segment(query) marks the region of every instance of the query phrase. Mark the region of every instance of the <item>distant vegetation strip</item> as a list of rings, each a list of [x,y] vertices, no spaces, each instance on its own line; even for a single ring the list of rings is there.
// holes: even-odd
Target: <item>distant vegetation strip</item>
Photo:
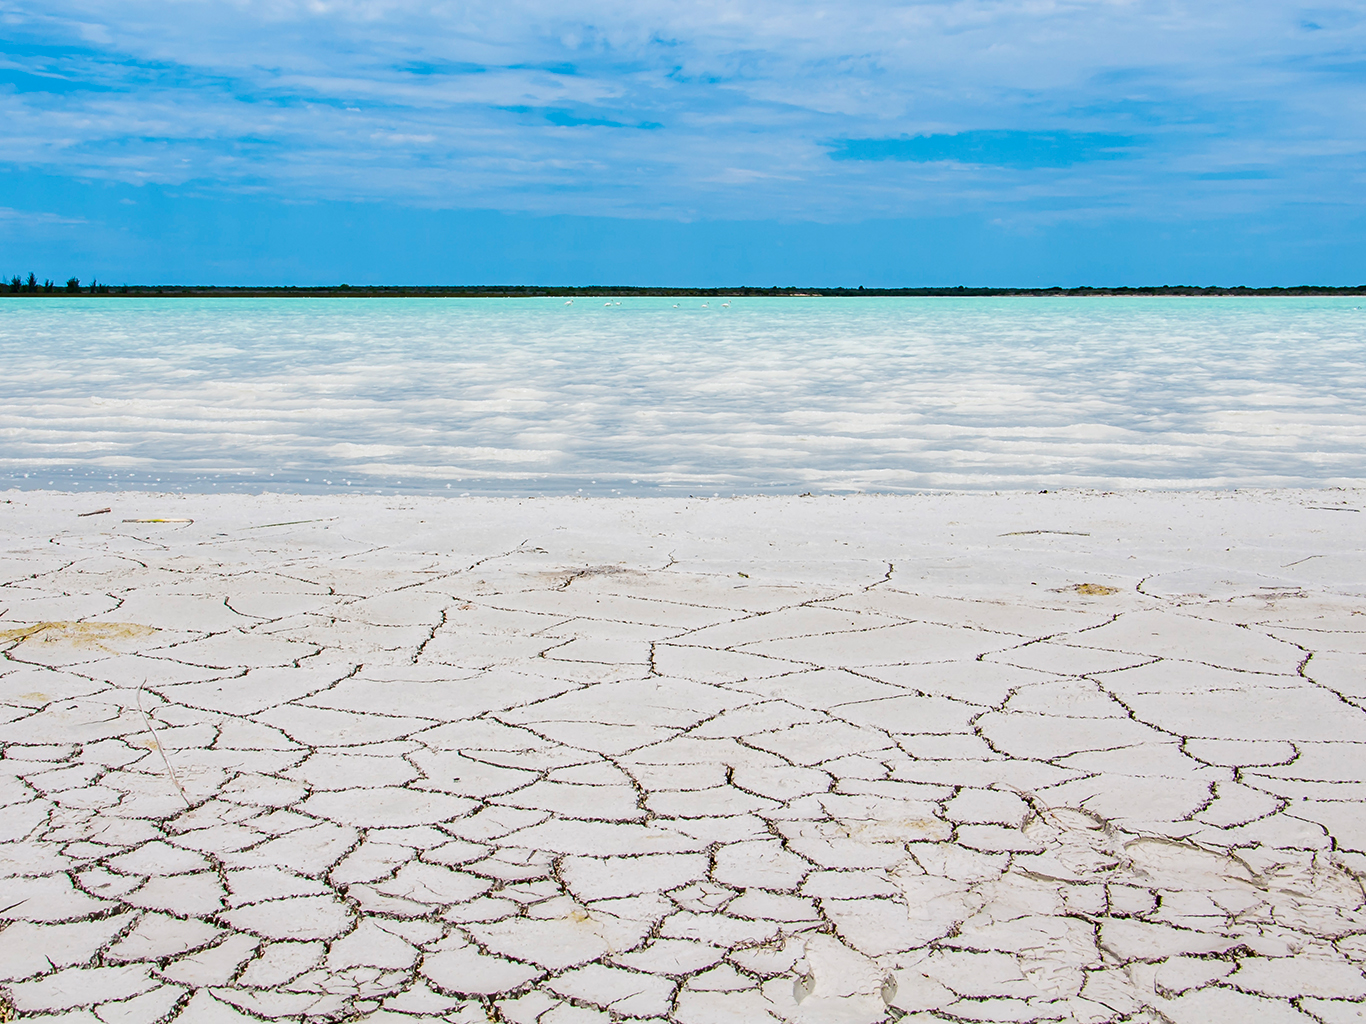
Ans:
[[[15,276],[7,282],[0,278],[0,297],[11,296],[260,297],[557,297],[561,298],[614,296],[701,297],[758,297],[945,296],[949,297],[988,296],[1281,296],[1366,295],[1366,285],[1336,287],[1313,285],[1264,288],[1184,285],[1050,288],[928,287],[884,288],[812,287],[648,287],[609,285],[579,286],[484,285],[468,286],[339,285],[323,286],[110,285],[93,281],[86,286],[73,276],[62,286],[50,280],[40,282],[32,273],[25,279]]]

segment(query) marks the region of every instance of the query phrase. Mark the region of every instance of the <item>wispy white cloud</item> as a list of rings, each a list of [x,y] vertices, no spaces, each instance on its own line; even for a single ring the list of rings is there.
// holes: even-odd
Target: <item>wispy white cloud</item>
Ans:
[[[42,8],[0,3],[7,44],[0,66],[0,162],[91,178],[304,196],[527,211],[689,217],[798,216],[821,220],[914,215],[927,209],[1065,205],[1078,209],[1253,209],[1304,195],[1352,205],[1359,201],[1366,67],[1366,18],[1353,6],[1302,8],[1271,2],[1136,0],[926,0],[920,3],[729,0],[485,4],[396,0],[132,0],[112,6],[87,0],[56,0]],[[1130,139],[1104,160],[1036,157],[1054,139]],[[1036,159],[983,158],[983,140],[1013,139]],[[857,159],[871,155],[914,150],[916,159]]]
[[[60,225],[78,225],[86,223],[84,218],[63,216],[52,212],[41,212],[18,210],[8,207],[0,207],[0,223],[33,227]]]

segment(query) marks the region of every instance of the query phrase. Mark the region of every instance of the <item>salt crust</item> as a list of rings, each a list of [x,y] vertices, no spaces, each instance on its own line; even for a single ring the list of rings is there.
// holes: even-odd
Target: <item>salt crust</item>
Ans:
[[[84,1023],[285,1020],[595,1022],[1166,1021],[1346,1022],[1366,1019],[1366,710],[1366,494],[1275,492],[601,502],[119,495],[109,516],[82,517],[88,497],[13,492],[1,507],[0,604],[6,625],[0,689],[0,972],[20,1011]]]

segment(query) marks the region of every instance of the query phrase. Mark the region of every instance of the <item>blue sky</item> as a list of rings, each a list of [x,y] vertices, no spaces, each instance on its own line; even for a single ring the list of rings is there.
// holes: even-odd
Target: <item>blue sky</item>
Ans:
[[[239,283],[432,282],[859,284],[1348,283],[1366,282],[1366,6],[1179,0],[930,0],[918,3],[707,2],[409,3],[398,0],[183,0],[167,1],[0,3],[0,271],[58,277]]]

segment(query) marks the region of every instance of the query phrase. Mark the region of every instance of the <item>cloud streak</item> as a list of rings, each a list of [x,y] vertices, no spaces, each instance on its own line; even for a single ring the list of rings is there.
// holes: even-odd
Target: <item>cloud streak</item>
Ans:
[[[1130,154],[1138,140],[1133,137],[1100,133],[1002,131],[998,130],[880,139],[842,139],[832,146],[831,158],[837,160],[934,162],[1030,169],[1044,167],[1067,167],[1091,161],[1122,159]]]
[[[221,0],[110,4],[58,0],[42,9],[0,4],[8,40],[0,64],[0,161],[12,168],[181,189],[543,213],[694,218],[794,217],[827,221],[917,215],[928,209],[1033,214],[1060,211],[1252,212],[1310,196],[1317,202],[1357,207],[1365,110],[1358,100],[1366,66],[1366,20],[1351,7],[1300,9],[1273,3],[1068,2],[1039,0],[822,3],[617,2],[487,5],[364,0],[271,3]]]

